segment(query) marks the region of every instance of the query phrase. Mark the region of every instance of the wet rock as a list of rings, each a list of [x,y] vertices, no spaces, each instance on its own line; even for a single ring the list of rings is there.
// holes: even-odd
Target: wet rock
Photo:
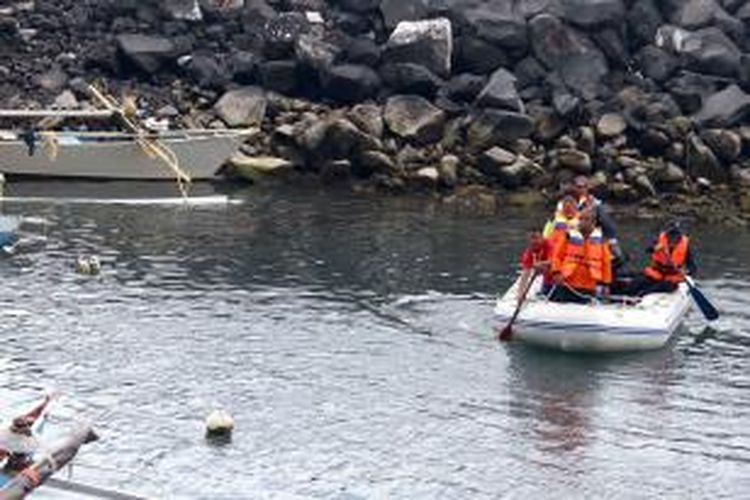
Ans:
[[[457,37],[455,47],[455,71],[460,73],[485,74],[491,73],[500,67],[507,67],[510,63],[510,58],[506,51],[474,35],[463,34]]]
[[[512,164],[516,161],[516,154],[497,146],[495,146],[483,153],[480,158],[480,168],[482,165],[489,167],[485,173],[488,171],[496,171],[500,167]]]
[[[324,183],[331,184],[346,181],[353,175],[356,177],[361,177],[354,167],[351,161],[347,159],[338,159],[324,162],[320,169],[320,177]]]
[[[726,162],[732,162],[738,158],[742,151],[742,137],[737,133],[731,130],[713,129],[704,131],[700,135],[701,138],[717,157]]]
[[[323,84],[324,92],[327,96],[340,102],[350,103],[365,100],[375,95],[380,87],[381,81],[379,76],[370,67],[362,65],[344,64],[334,66],[326,70],[323,76]]]
[[[592,164],[590,156],[585,152],[574,149],[558,149],[556,155],[558,163],[563,167],[573,171],[579,174],[590,174],[592,170]]]
[[[131,64],[143,72],[150,74],[155,74],[165,65],[174,60],[176,56],[174,44],[168,38],[157,36],[151,36],[139,34],[124,34],[116,36],[116,41],[119,53],[124,62]]]
[[[514,75],[502,67],[492,74],[489,81],[477,98],[477,105],[484,107],[488,107],[506,109],[523,113],[525,109],[516,89],[516,79]]]
[[[541,63],[549,69],[558,72],[566,86],[586,99],[592,99],[600,93],[600,83],[602,79],[608,72],[608,66],[605,57],[589,38],[582,33],[570,28],[559,19],[550,15],[542,14],[532,19],[529,25],[531,45],[535,56]]]
[[[528,41],[526,20],[509,1],[492,5],[492,8],[482,7],[470,9],[463,12],[464,19],[475,35],[495,46],[516,51],[525,51]]]
[[[426,4],[420,0],[381,0],[380,4],[380,8],[386,27],[391,29],[397,26],[397,24],[403,21],[411,21],[424,18],[429,12]]]
[[[338,56],[341,50],[338,46],[327,42],[313,35],[307,34],[302,34],[295,42],[295,55],[297,60],[301,63],[318,71],[331,66]]]
[[[670,93],[685,114],[692,114],[699,111],[705,98],[716,92],[716,84],[714,80],[704,75],[689,73],[683,73],[678,76],[669,80],[665,86],[668,88]]]
[[[251,86],[237,89],[226,92],[217,102],[214,106],[214,110],[219,117],[230,127],[259,125],[262,123],[265,116],[267,105],[267,100],[264,91],[260,88]]]
[[[445,77],[450,75],[453,50],[453,39],[451,22],[445,18],[410,22],[406,21],[399,23],[387,42],[383,56],[387,62],[396,63],[410,63],[422,65],[437,75]]]
[[[293,162],[283,158],[268,156],[249,156],[242,153],[237,153],[228,160],[229,166],[234,169],[236,173],[248,180],[256,182],[272,177],[281,177],[289,175],[294,168]]]
[[[642,150],[647,153],[655,154],[659,154],[669,147],[670,143],[670,138],[665,132],[651,128],[650,128],[641,134],[639,139],[639,143]]]
[[[461,214],[472,215],[486,215],[493,214],[498,210],[499,204],[497,196],[491,190],[484,186],[477,185],[461,186],[456,189],[455,193],[444,198],[443,202],[445,206],[452,209]]]
[[[558,115],[564,118],[568,118],[579,113],[581,106],[581,102],[579,98],[563,90],[556,90],[553,95],[552,103],[554,108]]]
[[[487,109],[482,111],[472,120],[467,133],[468,146],[474,150],[481,149],[502,140],[509,141],[529,137],[534,131],[534,123],[531,117],[525,114],[509,111]]]
[[[393,63],[382,66],[379,71],[384,83],[396,93],[415,94],[431,97],[434,96],[443,83],[443,81],[428,69],[422,65],[410,63]]]
[[[35,78],[35,84],[41,88],[50,92],[59,92],[65,87],[68,81],[68,76],[60,67],[55,67],[50,70],[42,74]]]
[[[517,80],[517,86],[522,89],[534,85],[542,83],[547,74],[547,70],[533,57],[526,57],[520,61],[514,68],[513,73]]]
[[[607,113],[601,117],[597,123],[597,132],[601,137],[608,138],[615,137],[624,133],[627,128],[627,124],[624,118],[620,114],[614,113]]]
[[[444,187],[452,188],[456,186],[458,182],[458,169],[460,162],[459,158],[454,155],[446,155],[441,158],[439,169],[439,174],[440,182]]]
[[[346,118],[330,118],[304,132],[303,142],[306,147],[315,157],[329,159],[348,159],[356,156],[358,152],[379,150],[381,145],[378,140],[362,132]]]
[[[381,53],[380,49],[374,41],[368,38],[355,38],[347,42],[345,49],[346,57],[346,61],[353,64],[361,64],[372,67],[377,66],[381,58]]]
[[[428,143],[437,141],[441,138],[445,121],[445,113],[420,96],[410,95],[400,95],[391,97],[387,100],[384,112],[384,120],[391,132],[403,138],[415,141],[419,143]]]
[[[622,0],[566,0],[561,2],[563,15],[564,19],[572,24],[585,28],[590,28],[607,24],[613,24],[621,22],[625,14],[625,9]]]
[[[302,35],[310,32],[310,24],[305,15],[298,12],[286,12],[269,19],[264,25],[262,38],[264,43],[263,51],[267,58],[272,59],[284,59],[292,56],[294,51],[295,41]]]
[[[686,179],[686,174],[680,167],[671,162],[667,162],[663,169],[658,170],[655,176],[659,183],[670,184],[675,184],[684,182]]]
[[[292,94],[296,91],[298,82],[298,65],[296,61],[292,60],[273,60],[262,63],[259,67],[259,76],[264,88],[285,94]]]
[[[60,94],[56,97],[53,103],[53,107],[57,109],[77,109],[79,104],[77,99],[73,93],[69,90],[65,90]]]
[[[446,85],[446,91],[449,97],[455,100],[467,102],[473,101],[486,85],[486,78],[482,76],[465,73],[453,77]]]
[[[356,175],[363,178],[368,177],[376,173],[392,173],[397,172],[397,167],[391,158],[386,154],[380,151],[365,151],[358,156],[354,166]]]
[[[198,0],[164,0],[161,4],[161,8],[171,17],[176,20],[195,21],[201,21],[203,17],[202,11]]]
[[[595,133],[592,127],[580,127],[577,134],[576,143],[578,149],[590,155],[595,154],[596,148],[596,138]]]
[[[362,131],[367,134],[377,138],[381,138],[384,130],[383,111],[379,106],[367,104],[359,104],[350,109],[347,115],[350,121],[358,127]]]
[[[416,171],[414,175],[414,179],[424,186],[433,189],[438,186],[440,178],[439,170],[435,167],[422,167]]]
[[[231,75],[225,66],[221,65],[217,59],[211,55],[207,54],[194,54],[190,59],[185,69],[190,79],[202,88],[215,89],[221,89],[230,79]]]
[[[728,171],[723,168],[711,149],[696,135],[692,134],[688,140],[686,163],[687,171],[693,178],[702,177],[719,182],[723,182],[727,180],[728,176]]]
[[[657,5],[656,0],[636,0],[628,10],[627,15],[627,22],[628,32],[633,42],[633,46],[640,46],[653,43],[657,30],[663,23],[662,15]]]
[[[366,13],[374,10],[378,8],[381,4],[381,0],[338,0],[338,4],[342,9],[354,12],[362,13]]]
[[[677,59],[668,52],[653,45],[647,45],[637,54],[636,59],[643,75],[660,83],[665,81],[670,78],[679,67],[679,63]]]
[[[693,32],[669,26],[664,26],[658,29],[656,40],[656,45],[681,55],[685,61],[687,68],[707,74],[732,77],[738,74],[741,60],[741,52],[734,43],[720,29],[713,27],[706,28]]]
[[[257,69],[258,59],[253,53],[245,51],[237,51],[231,55],[228,61],[229,70],[232,76],[232,80],[238,83],[245,85],[250,84],[255,82],[257,78]]]
[[[730,127],[740,122],[747,115],[750,110],[750,95],[746,94],[739,86],[732,84],[727,87],[723,90],[712,95],[705,100],[701,109],[693,118],[694,122],[700,126]]]

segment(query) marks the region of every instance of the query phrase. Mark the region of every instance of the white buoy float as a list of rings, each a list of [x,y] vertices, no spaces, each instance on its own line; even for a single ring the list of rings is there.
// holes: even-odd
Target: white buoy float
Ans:
[[[230,414],[223,410],[214,410],[206,419],[205,423],[206,433],[206,437],[210,438],[226,440],[230,439],[234,426],[234,420]]]
[[[76,268],[77,272],[81,274],[92,275],[98,275],[101,270],[101,264],[97,256],[79,256],[76,263]]]

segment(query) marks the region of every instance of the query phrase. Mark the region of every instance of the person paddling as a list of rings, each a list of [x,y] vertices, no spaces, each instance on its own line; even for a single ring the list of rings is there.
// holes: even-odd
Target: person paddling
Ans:
[[[641,274],[634,279],[630,286],[629,295],[643,296],[652,293],[670,293],[676,290],[679,284],[685,280],[685,273],[694,274],[697,270],[694,255],[691,249],[689,237],[685,234],[679,223],[673,222],[665,230],[661,231],[655,240],[649,248],[650,256],[650,263],[643,270]]]
[[[537,230],[529,232],[529,246],[526,248],[521,256],[520,263],[523,272],[518,286],[519,295],[518,299],[521,299],[520,295],[527,287],[531,278],[538,273],[542,273],[544,277],[543,280],[542,292],[547,294],[552,285],[552,281],[550,271],[553,252],[553,245],[551,241],[543,237],[542,232]]]
[[[549,297],[552,301],[563,302],[588,303],[592,297],[603,298],[609,294],[609,287],[612,282],[612,257],[609,246],[605,240],[601,229],[596,226],[594,210],[588,209],[581,214],[578,228],[569,230],[564,240],[555,248],[552,263],[552,275],[555,286]]]

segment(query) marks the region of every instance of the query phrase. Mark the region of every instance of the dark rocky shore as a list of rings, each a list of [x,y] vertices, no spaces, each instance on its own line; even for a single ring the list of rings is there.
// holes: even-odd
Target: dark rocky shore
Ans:
[[[598,195],[647,215],[670,213],[744,225],[750,218],[750,126],[746,127],[750,95],[750,0],[38,0],[0,2],[0,107],[86,106],[86,83],[102,78],[113,93],[131,87],[151,113],[169,116],[187,126],[259,126],[262,132],[243,147],[247,162],[291,163],[297,172],[317,175],[326,182],[351,182],[362,188],[395,192],[432,191],[454,206],[533,203],[553,196],[575,174],[591,175]]]

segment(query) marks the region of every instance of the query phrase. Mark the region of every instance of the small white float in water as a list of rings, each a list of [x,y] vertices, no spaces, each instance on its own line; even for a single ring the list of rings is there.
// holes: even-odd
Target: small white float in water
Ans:
[[[664,346],[682,322],[692,303],[687,285],[683,284],[674,293],[661,293],[646,295],[637,304],[609,303],[577,304],[550,302],[540,293],[542,281],[540,277],[533,283],[526,300],[512,328],[513,338],[527,343],[566,351],[601,352],[631,351],[657,349]],[[502,329],[511,318],[517,306],[517,290],[519,285],[518,281],[497,301],[494,312],[495,324]]]
[[[206,429],[206,436],[210,438],[229,438],[234,428],[234,421],[231,415],[227,412],[223,410],[214,410],[206,419],[205,425]]]
[[[101,270],[101,264],[97,256],[79,256],[76,263],[76,268],[77,272],[81,274],[92,275],[98,275]]]

